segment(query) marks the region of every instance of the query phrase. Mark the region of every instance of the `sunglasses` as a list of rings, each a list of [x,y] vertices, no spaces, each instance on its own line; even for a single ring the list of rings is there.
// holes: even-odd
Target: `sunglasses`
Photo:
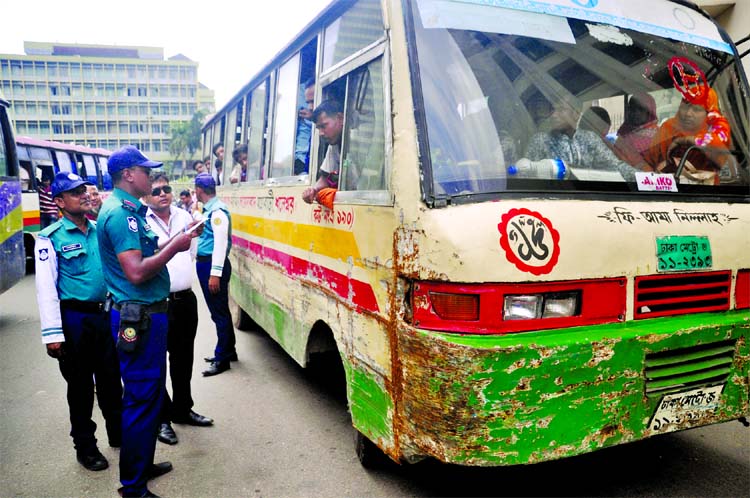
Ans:
[[[168,194],[172,193],[172,187],[167,185],[167,186],[153,188],[152,192],[151,193],[152,196],[159,196],[163,190],[164,194]]]

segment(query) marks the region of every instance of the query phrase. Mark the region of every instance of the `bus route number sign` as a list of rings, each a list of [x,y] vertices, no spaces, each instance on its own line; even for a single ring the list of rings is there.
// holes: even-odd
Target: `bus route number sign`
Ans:
[[[710,243],[708,237],[702,236],[667,236],[656,238],[658,269],[659,272],[664,272],[707,269],[712,267],[712,257]]]

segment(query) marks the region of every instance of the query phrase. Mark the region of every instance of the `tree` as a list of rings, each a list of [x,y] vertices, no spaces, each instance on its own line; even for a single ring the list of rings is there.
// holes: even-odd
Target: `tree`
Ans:
[[[170,154],[174,157],[174,163],[182,162],[183,157],[192,158],[196,151],[200,149],[201,141],[201,127],[205,112],[202,110],[198,110],[193,115],[190,121],[172,122],[170,128],[171,135],[169,149]]]

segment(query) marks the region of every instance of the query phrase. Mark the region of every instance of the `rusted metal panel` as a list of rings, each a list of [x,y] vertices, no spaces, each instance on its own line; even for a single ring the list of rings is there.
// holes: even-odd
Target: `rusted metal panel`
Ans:
[[[705,315],[701,320],[658,319],[634,323],[492,337],[455,336],[419,331],[405,326],[399,329],[399,347],[403,369],[403,432],[400,436],[403,455],[430,455],[443,461],[474,465],[498,465],[531,463],[565,457],[655,435],[648,424],[661,398],[645,395],[644,358],[647,353],[729,339],[736,340],[732,373],[726,381],[718,407],[699,418],[683,421],[674,429],[679,430],[738,418],[748,412],[748,337],[750,333],[750,317],[747,312]]]

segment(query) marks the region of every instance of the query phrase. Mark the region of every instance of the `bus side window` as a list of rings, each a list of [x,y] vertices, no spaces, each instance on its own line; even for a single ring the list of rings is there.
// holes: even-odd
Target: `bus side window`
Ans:
[[[265,129],[267,125],[267,118],[268,78],[253,90],[250,96],[250,102],[248,105],[248,129],[247,133],[248,155],[248,170],[246,175],[247,181],[262,179],[263,175],[264,152],[266,146],[265,133]]]
[[[384,96],[381,57],[360,68],[348,76],[347,83],[342,162],[342,179],[340,185],[341,191],[369,191],[386,190],[384,104]]]

